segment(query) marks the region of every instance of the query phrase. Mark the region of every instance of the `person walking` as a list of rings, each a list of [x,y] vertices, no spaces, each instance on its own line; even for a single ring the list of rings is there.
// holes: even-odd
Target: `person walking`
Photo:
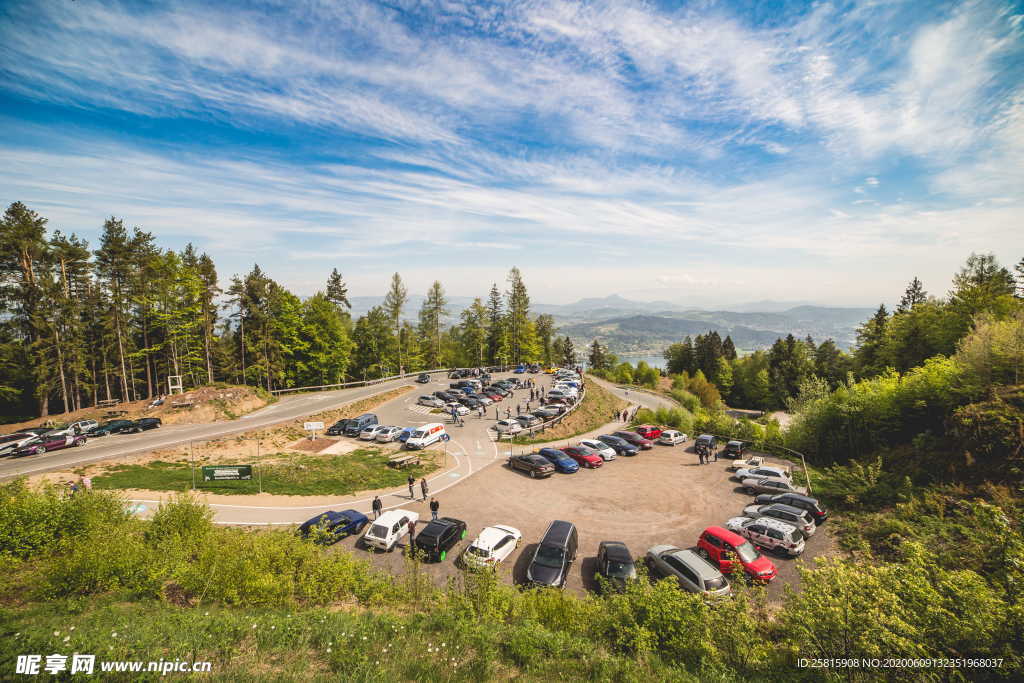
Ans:
[[[413,476],[409,475],[407,479],[410,500],[414,500],[414,488],[415,480]]]
[[[428,483],[424,476],[420,482],[420,486],[424,502],[426,501],[429,490]]]
[[[697,454],[698,454],[699,464],[702,465],[704,464],[704,453],[702,449],[698,449]]]
[[[429,506],[431,511],[432,517],[433,520],[437,520],[438,516],[439,504],[436,498],[432,498]]]
[[[411,518],[408,523],[409,541],[409,547],[412,548],[413,541],[415,536],[415,532],[416,522]]]
[[[379,496],[375,496],[375,497],[372,503],[372,510],[374,514],[375,521],[379,517],[382,512],[383,505],[381,500]]]

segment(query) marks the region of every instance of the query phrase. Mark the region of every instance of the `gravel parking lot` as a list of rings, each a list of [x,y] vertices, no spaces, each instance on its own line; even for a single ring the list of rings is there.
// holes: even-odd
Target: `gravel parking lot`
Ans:
[[[595,470],[582,469],[573,475],[557,474],[539,481],[497,463],[439,496],[440,514],[466,520],[469,530],[466,540],[451,554],[458,554],[483,527],[499,523],[513,526],[523,532],[523,543],[501,570],[511,581],[521,582],[538,541],[552,519],[573,521],[579,532],[579,552],[566,588],[578,592],[594,588],[594,560],[600,540],[624,541],[635,556],[642,556],[650,546],[668,542],[683,548],[693,546],[704,528],[740,514],[752,498],[738,489],[725,468],[727,459],[700,466],[691,448],[657,446],[632,458],[620,457]],[[796,585],[796,560],[770,555],[779,570],[779,577],[769,588],[770,597],[780,596],[784,584]],[[833,543],[826,523],[808,542],[803,561],[831,551]],[[393,553],[373,556],[374,563],[399,574],[403,569],[402,551],[397,549]],[[459,572],[450,558],[447,562],[427,566],[427,572],[440,583]],[[404,507],[419,512],[423,521],[431,518],[426,503],[418,500]],[[356,539],[347,539],[339,545],[353,547]]]

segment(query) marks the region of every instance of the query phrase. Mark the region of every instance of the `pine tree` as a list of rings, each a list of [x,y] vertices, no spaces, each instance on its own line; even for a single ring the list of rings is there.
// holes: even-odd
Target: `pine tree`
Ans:
[[[488,331],[487,326],[488,312],[481,299],[477,296],[470,305],[461,312],[458,336],[462,361],[461,365],[481,367],[485,364],[487,351]]]
[[[722,345],[722,351],[723,355],[727,360],[732,361],[737,359],[737,352],[733,341],[730,336],[727,335]]]
[[[1017,298],[1024,298],[1024,257],[1016,264],[1014,268],[1017,274],[1016,276],[1017,284]]]
[[[384,301],[384,308],[391,322],[391,326],[398,344],[397,350],[398,374],[403,374],[405,370],[402,357],[402,347],[400,331],[401,314],[408,299],[408,292],[398,272],[393,274],[389,290]]]
[[[487,327],[488,331],[487,344],[487,361],[493,364],[498,362],[498,355],[504,343],[505,322],[503,301],[500,291],[495,282],[489,293],[487,305]]]
[[[884,358],[882,352],[889,316],[886,307],[882,303],[873,317],[857,329],[857,346],[855,357],[858,372],[861,377],[871,377],[879,374],[885,370]]]
[[[555,329],[554,318],[548,314],[542,314],[537,316],[535,324],[542,362],[547,366],[551,366],[553,359],[553,349],[552,342]]]
[[[919,304],[927,301],[927,294],[924,290],[921,281],[915,276],[906,289],[898,305],[896,312],[901,313],[909,311]]]
[[[439,281],[435,281],[429,290],[423,302],[419,315],[419,334],[424,343],[424,361],[429,369],[436,369],[444,366],[441,344],[442,329],[443,321],[448,316],[447,302],[442,285]]]
[[[347,287],[338,270],[333,268],[327,282],[325,295],[328,301],[332,302],[340,309],[347,310],[352,308],[347,295],[348,291]]]
[[[507,308],[506,319],[506,325],[508,333],[507,342],[507,362],[514,365],[526,361],[535,360],[539,352],[535,327],[529,316],[530,299],[520,271],[516,266],[510,270],[507,280],[511,288],[506,293]]]

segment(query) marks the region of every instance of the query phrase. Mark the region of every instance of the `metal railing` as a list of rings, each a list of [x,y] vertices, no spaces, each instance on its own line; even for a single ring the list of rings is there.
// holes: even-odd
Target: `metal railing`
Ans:
[[[586,395],[586,383],[584,381],[578,398],[566,411],[540,424],[525,428],[513,434],[497,432],[499,441],[505,437],[513,441],[516,437],[527,436],[533,436],[544,431],[549,428],[561,423],[565,419],[581,405]]]
[[[380,378],[342,383],[288,388],[271,390],[270,394],[278,394],[307,391],[319,391],[362,386],[369,386],[399,379],[417,377],[422,374],[431,375],[441,373],[448,373],[461,368],[442,368],[438,369],[416,371]],[[487,366],[503,372],[514,366]]]

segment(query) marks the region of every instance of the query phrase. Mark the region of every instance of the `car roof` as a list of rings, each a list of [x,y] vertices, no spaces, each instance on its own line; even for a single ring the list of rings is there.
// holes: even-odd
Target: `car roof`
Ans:
[[[798,530],[795,526],[785,521],[769,517],[763,517],[752,521],[751,523],[759,523],[772,528],[782,531],[789,532]]]
[[[728,542],[733,545],[740,545],[747,540],[732,531],[719,526],[710,526],[705,529],[705,533],[708,533]]]
[[[560,449],[552,448],[550,447],[540,448],[539,453],[542,454],[547,453],[553,455],[564,457],[565,453]]]
[[[460,520],[447,517],[443,517],[438,519],[430,521],[424,528],[417,533],[417,537],[425,534],[428,536],[437,536],[448,528],[461,524]]]
[[[541,542],[542,544],[546,543],[555,544],[562,544],[566,542],[575,525],[570,522],[559,520],[552,521]]]
[[[490,549],[499,541],[507,535],[512,534],[512,529],[508,527],[498,526],[487,527],[482,530],[473,544],[478,547]]]
[[[802,515],[806,513],[803,509],[794,507],[783,503],[771,503],[765,507],[778,510],[793,514]]]
[[[393,509],[385,512],[376,519],[374,523],[381,523],[390,524],[396,522],[401,516],[413,516],[415,513],[402,509]]]
[[[721,576],[721,572],[694,551],[690,549],[684,549],[673,553],[673,556],[683,562],[690,568],[697,572],[701,580],[714,579]]]
[[[633,557],[625,544],[619,541],[604,541],[600,543],[605,549],[608,559],[616,562],[629,563],[633,563]]]
[[[769,494],[778,497],[782,497],[784,496],[788,498],[798,500],[818,506],[820,505],[818,499],[795,492],[784,492],[777,494]]]

